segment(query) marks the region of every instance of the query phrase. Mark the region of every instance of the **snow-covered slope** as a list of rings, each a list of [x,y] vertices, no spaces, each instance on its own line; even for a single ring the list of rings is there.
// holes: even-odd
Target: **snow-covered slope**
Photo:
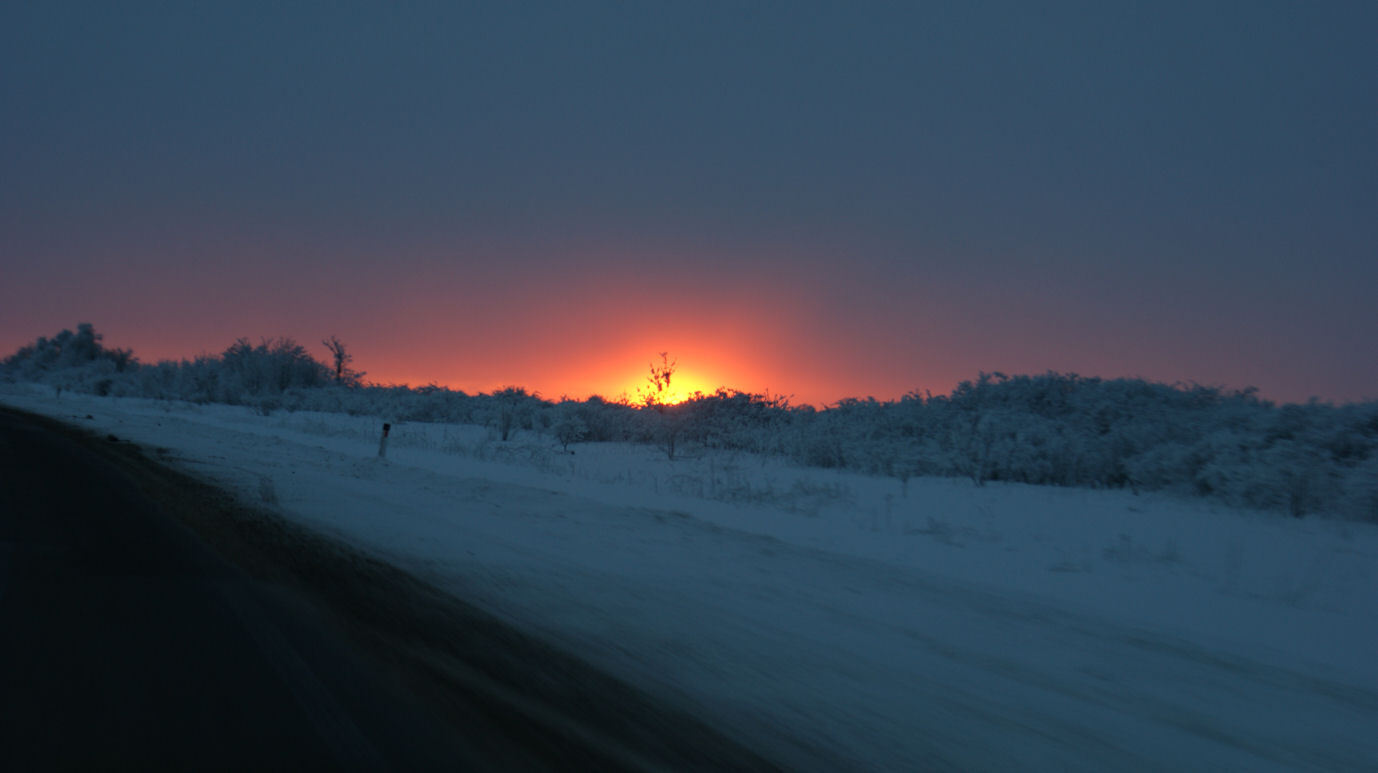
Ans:
[[[256,415],[247,409],[67,395],[10,386],[0,400],[161,449],[175,463],[303,523],[351,541],[704,717],[794,769],[1237,769],[1373,769],[1378,761],[1378,529],[1374,525],[1288,519],[1157,497],[944,480],[897,481],[808,469],[738,454],[708,454],[672,462],[647,447],[580,445],[572,455],[535,436],[500,444],[479,426],[394,426],[386,462],[377,458],[380,419],[326,414]]]

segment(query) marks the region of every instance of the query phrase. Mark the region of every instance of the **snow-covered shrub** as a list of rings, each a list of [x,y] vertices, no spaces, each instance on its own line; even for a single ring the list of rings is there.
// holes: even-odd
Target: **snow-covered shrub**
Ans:
[[[224,351],[218,361],[217,383],[218,401],[233,404],[247,402],[251,398],[279,395],[292,388],[309,388],[323,386],[331,381],[331,372],[324,364],[311,357],[304,348],[289,338],[265,339],[255,347],[242,337]]]
[[[51,339],[40,337],[34,343],[24,346],[0,362],[0,370],[13,379],[51,383],[60,380],[72,382],[88,382],[91,378],[74,375],[71,371],[87,369],[100,362],[103,373],[122,374],[137,367],[137,361],[130,350],[105,348],[102,343],[103,336],[95,331],[91,323],[80,323],[76,332],[64,329]]]
[[[553,432],[556,438],[561,444],[563,450],[568,451],[569,445],[583,440],[589,435],[589,429],[580,414],[578,402],[570,400],[563,400],[555,406],[555,418],[551,426]]]

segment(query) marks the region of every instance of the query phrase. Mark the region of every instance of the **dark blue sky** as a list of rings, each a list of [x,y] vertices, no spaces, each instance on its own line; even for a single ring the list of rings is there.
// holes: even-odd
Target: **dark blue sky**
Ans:
[[[520,382],[549,394],[614,390],[617,379],[634,386],[649,354],[668,348],[703,379],[825,403],[846,395],[895,396],[919,387],[941,391],[981,370],[1126,375],[1260,388],[1275,399],[1378,397],[1378,55],[1378,3],[1344,3],[534,4],[325,3],[321,4],[171,3],[5,4],[0,26],[0,349],[88,320],[147,359],[220,349],[239,335],[339,336],[355,343],[361,366],[383,380],[441,381],[472,390]]]

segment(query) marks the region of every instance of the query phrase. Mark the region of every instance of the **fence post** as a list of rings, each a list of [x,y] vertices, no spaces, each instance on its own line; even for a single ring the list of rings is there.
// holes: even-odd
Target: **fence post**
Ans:
[[[378,458],[385,458],[389,434],[391,425],[388,423],[384,423],[378,453]]]

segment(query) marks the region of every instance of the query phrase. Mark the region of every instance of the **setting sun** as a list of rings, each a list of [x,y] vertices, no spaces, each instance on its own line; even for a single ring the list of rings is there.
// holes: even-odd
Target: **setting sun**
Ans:
[[[703,380],[695,379],[692,375],[676,373],[670,386],[659,395],[658,402],[665,404],[678,404],[686,401],[693,397],[696,393],[713,394],[719,387]],[[642,396],[651,394],[654,390],[647,385],[643,385],[635,392],[628,392],[636,396],[633,402],[643,402]]]
[[[683,371],[675,358],[669,356],[669,352],[661,352],[658,362],[651,362],[639,382],[631,389],[627,390],[629,401],[635,404],[657,404],[670,405],[683,403],[699,393],[711,394],[720,387],[697,373]]]

